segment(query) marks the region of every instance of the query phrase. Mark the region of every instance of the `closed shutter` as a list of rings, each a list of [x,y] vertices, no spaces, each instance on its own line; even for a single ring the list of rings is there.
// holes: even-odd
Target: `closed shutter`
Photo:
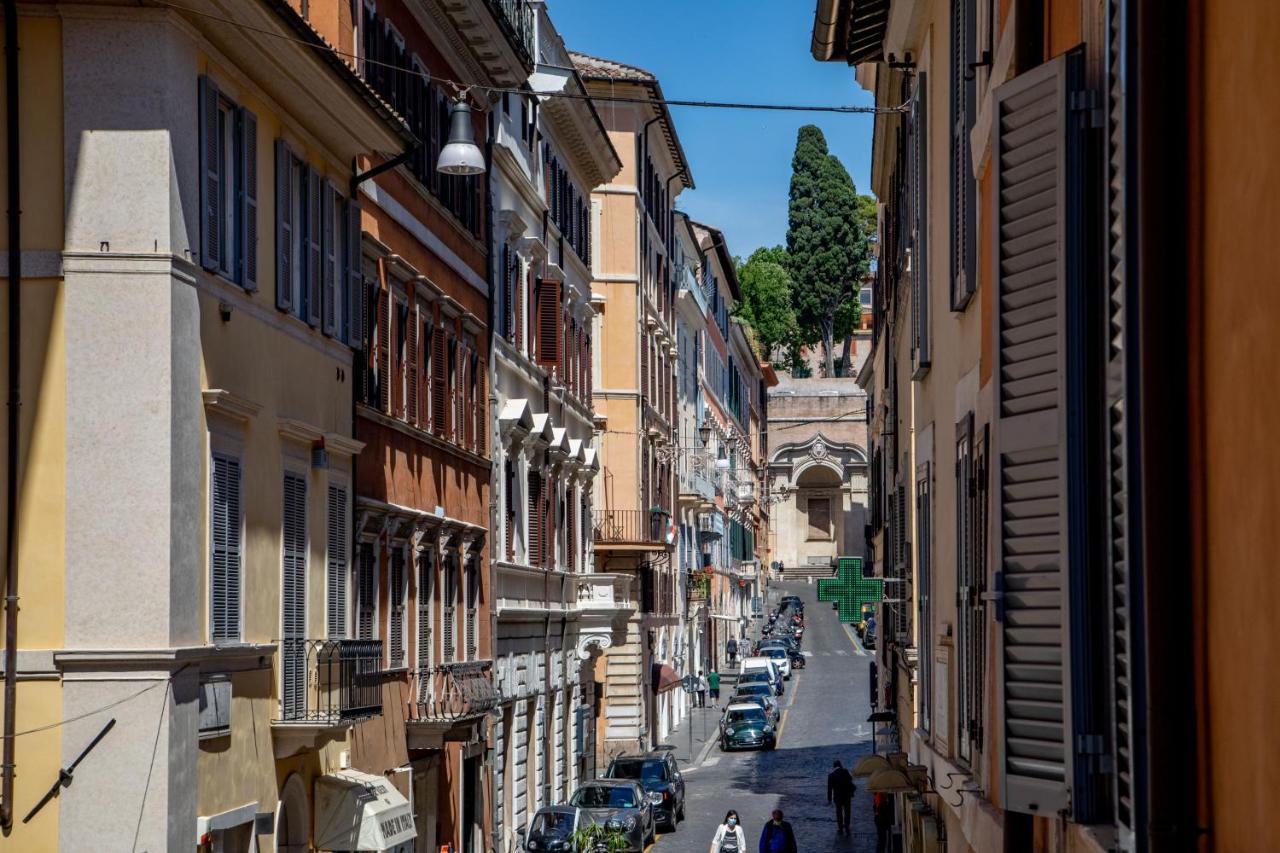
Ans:
[[[250,110],[240,109],[240,137],[242,157],[243,180],[241,196],[240,227],[240,250],[242,254],[240,282],[244,289],[251,292],[258,290],[258,265],[257,261],[258,241],[258,205],[257,201],[258,173],[257,150],[257,118]]]
[[[321,284],[322,274],[321,181],[320,174],[313,167],[306,167],[304,171],[306,178],[306,204],[305,224],[307,255],[306,276],[307,300],[307,322],[314,327],[319,326],[321,319]]]
[[[211,497],[210,506],[211,550],[210,602],[211,608],[210,631],[213,642],[240,640],[240,613],[242,566],[242,554],[241,469],[239,460],[222,454],[213,454],[211,462]]]
[[[527,527],[528,531],[528,545],[526,559],[527,564],[533,566],[543,566],[543,532],[542,513],[543,499],[542,494],[543,486],[541,473],[531,470],[528,474],[528,487],[527,491],[528,513]]]
[[[1080,378],[1070,375],[1067,278],[1072,249],[1066,199],[1076,189],[1068,170],[1073,152],[1068,119],[1067,57],[1059,57],[999,87],[995,93],[995,293],[996,388],[994,436],[997,590],[1002,591],[999,688],[1002,721],[1002,804],[1007,810],[1052,816],[1069,807],[1072,772],[1069,631],[1071,565],[1085,556],[1071,549],[1068,464],[1074,438],[1068,428],[1068,384]]]
[[[515,463],[508,457],[504,457],[502,462],[504,474],[503,496],[505,503],[505,523],[504,527],[505,557],[507,561],[514,562],[516,555],[515,543],[518,530],[518,506],[516,502],[515,479]]]
[[[974,4],[969,0],[952,0],[952,51],[950,77],[951,106],[950,175],[951,278],[950,297],[952,310],[963,310],[976,288],[976,194],[971,154],[970,137],[976,110],[976,82],[969,66],[975,51],[976,25]]]
[[[449,664],[455,660],[456,652],[455,621],[457,590],[457,577],[456,556],[450,555],[445,559],[444,597],[442,611],[442,661]]]
[[[593,344],[589,335],[586,342],[587,376],[587,390],[585,402],[590,409],[592,404],[594,381]]]
[[[405,666],[405,586],[406,582],[405,567],[405,552],[403,547],[397,547],[392,550],[390,563],[388,596],[389,604],[388,637],[388,661],[390,668]]]
[[[320,213],[321,225],[320,230],[322,257],[322,330],[324,334],[332,336],[336,334],[338,310],[339,276],[338,262],[340,255],[338,245],[339,234],[335,233],[335,207],[339,198],[332,181],[324,180],[322,186]]]
[[[973,536],[975,500],[972,445],[973,416],[970,412],[956,426],[957,436],[955,466],[957,579],[957,658],[958,704],[957,725],[959,756],[962,760],[971,761],[973,756],[974,734],[977,714],[972,699],[978,675],[974,663],[975,621],[981,614],[974,575],[975,559]]]
[[[328,488],[327,545],[327,590],[326,613],[328,638],[335,639],[346,637],[347,576],[349,571],[348,542],[350,534],[347,515],[347,489],[331,484]]]
[[[215,82],[206,76],[201,76],[199,83],[200,113],[200,166],[202,199],[201,234],[201,263],[206,270],[216,271],[220,268],[224,247],[220,238],[223,215],[222,204],[224,175],[223,166],[222,135],[219,128],[219,90]]]
[[[487,452],[487,433],[488,429],[487,412],[487,363],[483,360],[478,360],[473,375],[475,389],[473,395],[474,436],[474,449],[476,453],[483,454]]]
[[[391,414],[391,385],[392,381],[391,360],[391,323],[390,319],[391,295],[387,286],[384,263],[379,260],[378,269],[380,282],[377,292],[377,342],[376,365],[378,392],[378,407],[383,414]]]
[[[405,371],[407,400],[405,407],[405,418],[409,423],[418,424],[419,406],[419,368],[418,364],[419,350],[418,333],[419,323],[417,305],[407,307],[408,314],[404,328],[406,333],[405,349],[407,362]]]
[[[467,660],[476,660],[478,648],[477,641],[478,605],[480,593],[480,576],[478,564],[478,558],[473,556],[468,561],[466,576],[466,603],[465,626],[465,654]]]
[[[447,345],[445,329],[441,326],[434,328],[432,339],[432,426],[436,436],[445,437],[447,428],[446,399],[447,377]]]
[[[650,357],[649,359],[650,342],[647,336],[642,333],[642,337],[640,347],[640,392],[642,401],[647,400],[649,391]]]
[[[377,601],[375,544],[371,542],[360,543],[356,580],[356,592],[355,623],[357,639],[374,639],[376,630],[376,611]]]
[[[561,355],[560,337],[561,325],[561,311],[560,282],[551,280],[543,280],[538,290],[538,362],[549,370],[553,370],[559,363]]]
[[[283,482],[282,638],[284,646],[282,680],[282,695],[286,719],[297,719],[306,712],[306,650],[305,646],[306,610],[306,480],[301,476],[286,472]]]
[[[293,311],[293,242],[295,231],[293,220],[293,193],[297,190],[292,180],[292,156],[286,143],[278,138],[275,144],[275,173],[276,185],[275,202],[276,262],[275,267],[276,307],[283,311]]]
[[[520,263],[518,257],[515,266],[514,280],[517,286],[514,296],[514,330],[512,339],[517,350],[523,351],[525,337],[524,320],[526,303],[532,290],[533,272],[531,265],[526,277],[519,274]]]
[[[910,171],[912,178],[912,269],[914,333],[914,351],[913,378],[920,378],[928,372],[931,362],[930,293],[928,270],[928,257],[929,253],[927,221],[928,199],[927,112],[928,74],[922,71],[917,74],[916,90],[910,117],[911,158]]]
[[[363,269],[361,208],[353,198],[347,201],[347,230],[345,264],[348,312],[344,319],[341,330],[342,340],[353,348],[363,350],[364,346],[360,340],[366,321],[363,309]]]
[[[431,607],[431,597],[433,588],[434,570],[433,549],[427,548],[418,552],[417,561],[417,587],[416,591],[417,615],[417,656],[416,665],[421,671],[429,668],[432,660],[431,637],[432,630]],[[422,681],[428,683],[426,679]]]
[[[568,571],[576,573],[578,564],[578,545],[576,531],[576,509],[575,502],[570,498],[565,501],[565,535],[567,546],[566,562]]]

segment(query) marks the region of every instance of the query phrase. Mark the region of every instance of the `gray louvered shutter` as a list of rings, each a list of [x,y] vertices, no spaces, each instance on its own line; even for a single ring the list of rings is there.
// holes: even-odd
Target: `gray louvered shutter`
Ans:
[[[200,76],[199,81],[199,99],[200,165],[202,200],[201,233],[201,263],[204,268],[213,271],[218,271],[224,249],[220,237],[223,218],[222,201],[222,188],[225,177],[222,173],[223,154],[222,135],[219,130],[219,90],[215,82],[207,76]]]
[[[338,242],[341,236],[337,231],[335,225],[338,206],[341,198],[332,182],[326,179],[322,184],[320,212],[321,226],[319,230],[321,237],[322,277],[322,330],[325,335],[334,336],[337,332],[339,281],[339,260],[340,254]]]
[[[347,489],[331,484],[328,488],[327,543],[327,597],[326,602],[327,634],[330,639],[346,638],[347,577],[349,572],[348,543],[350,533],[347,518]]]
[[[347,232],[345,242],[345,297],[348,308],[342,322],[340,332],[342,340],[354,349],[363,349],[362,336],[366,321],[363,310],[365,291],[363,285],[362,229],[361,207],[353,197],[346,202],[346,214]]]
[[[320,326],[322,302],[321,292],[322,266],[321,180],[319,172],[308,165],[304,170],[306,184],[305,243],[307,261],[305,265],[305,284],[307,296],[305,300],[307,307],[306,320],[312,327]]]
[[[442,612],[442,660],[446,663],[454,662],[456,653],[455,642],[455,620],[457,589],[457,577],[456,556],[450,555],[445,560],[444,573],[445,579]]]
[[[292,216],[293,212],[293,194],[297,189],[292,180],[292,154],[283,139],[277,139],[275,143],[275,242],[276,258],[275,269],[276,307],[284,312],[293,310],[293,289],[292,285],[293,243],[296,231]]]
[[[917,75],[915,97],[911,114],[911,172],[913,180],[912,265],[912,280],[914,288],[913,311],[915,321],[914,365],[913,378],[920,378],[929,370],[931,359],[930,292],[928,270],[928,230],[927,225],[928,195],[927,116],[928,72],[921,71]]]
[[[476,659],[478,647],[477,640],[477,618],[480,587],[479,560],[473,556],[468,561],[466,576],[466,599],[465,632],[464,642],[466,659],[471,660]]]
[[[211,525],[211,573],[210,582],[211,636],[214,643],[240,640],[240,611],[242,564],[241,521],[241,469],[239,460],[222,454],[213,454],[210,473],[211,487],[210,521]]]
[[[1069,553],[1067,264],[1068,260],[1068,110],[1067,61],[1061,56],[1000,86],[995,92],[994,177],[995,181],[994,322],[996,389],[994,435],[997,589],[1003,593],[999,610],[999,687],[1003,807],[1011,811],[1053,816],[1070,805],[1071,762],[1069,602],[1071,561],[1083,556]]]
[[[374,543],[364,542],[360,544],[356,578],[356,603],[355,626],[357,639],[374,639],[376,623],[376,597],[377,591],[375,582],[376,566]]]
[[[417,626],[417,667],[424,670],[430,667],[432,658],[431,641],[431,595],[433,587],[434,562],[432,549],[424,549],[418,553],[417,564]]]
[[[405,613],[405,553],[403,548],[397,547],[392,551],[389,578],[389,587],[388,656],[389,666],[394,667],[405,666],[405,635],[404,631]]]
[[[292,473],[285,473],[283,485],[283,514],[282,619],[283,658],[282,695],[286,719],[297,719],[306,712],[305,579],[306,571],[306,482],[304,478]]]
[[[251,111],[242,108],[239,112],[240,118],[240,135],[242,162],[242,179],[240,221],[240,283],[245,290],[250,292],[258,290],[258,205],[257,201],[258,175],[257,146],[257,118]]]
[[[968,68],[975,50],[976,30],[976,10],[971,0],[952,0],[951,113],[950,167],[951,281],[951,305],[953,310],[961,310],[966,306],[976,287],[975,257],[976,253],[976,195],[972,164],[970,134],[976,110],[976,81]]]

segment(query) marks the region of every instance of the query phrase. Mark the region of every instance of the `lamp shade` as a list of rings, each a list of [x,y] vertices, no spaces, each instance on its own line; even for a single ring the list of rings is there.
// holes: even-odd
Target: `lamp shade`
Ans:
[[[480,174],[485,171],[484,155],[474,141],[470,106],[463,101],[457,101],[450,107],[450,130],[447,144],[440,152],[436,167],[439,172],[452,175],[471,175]]]
[[[709,422],[704,421],[704,422],[698,429],[698,433],[703,447],[706,447],[710,441],[712,430]]]

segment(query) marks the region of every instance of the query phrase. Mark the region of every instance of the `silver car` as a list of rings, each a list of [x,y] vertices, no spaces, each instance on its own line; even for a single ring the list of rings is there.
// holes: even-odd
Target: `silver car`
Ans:
[[[627,840],[627,853],[642,853],[655,836],[655,821],[652,802],[638,783],[630,780],[596,779],[579,787],[570,800],[570,805],[578,807],[594,822],[622,832]]]

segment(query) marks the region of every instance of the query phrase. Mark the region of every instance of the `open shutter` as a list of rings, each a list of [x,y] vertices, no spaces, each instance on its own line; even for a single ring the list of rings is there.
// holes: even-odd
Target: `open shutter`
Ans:
[[[930,292],[928,271],[927,190],[928,176],[927,137],[927,111],[928,73],[921,71],[917,75],[915,96],[910,117],[911,125],[911,167],[913,200],[912,249],[913,314],[915,321],[913,378],[920,378],[928,372],[931,363]]]
[[[376,616],[376,558],[374,550],[375,546],[373,542],[365,542],[360,544],[356,580],[356,608],[355,626],[357,639],[371,639],[375,638]]]
[[[349,199],[346,206],[347,235],[345,242],[345,265],[346,297],[348,309],[340,329],[341,339],[354,349],[362,349],[361,337],[365,321],[363,307],[364,296],[362,262],[362,237],[361,208],[354,199]]]
[[[388,665],[393,668],[405,666],[405,636],[404,632],[405,612],[404,607],[406,578],[405,573],[405,553],[403,547],[396,547],[392,550],[390,563],[389,584]]]
[[[202,179],[201,262],[205,270],[218,271],[225,248],[220,237],[223,218],[222,201],[222,186],[226,177],[222,173],[223,156],[222,145],[222,135],[219,128],[219,90],[215,82],[205,75],[199,78],[200,117],[200,166]]]
[[[442,604],[442,661],[446,663],[453,662],[456,654],[455,621],[457,590],[457,580],[456,557],[452,555],[445,558],[444,577],[444,596]]]
[[[240,614],[242,550],[241,543],[241,470],[239,460],[219,454],[213,454],[211,470],[211,553],[210,602],[211,608],[210,633],[213,641],[238,641],[240,637]]]
[[[951,103],[950,108],[951,131],[950,150],[951,304],[952,310],[963,310],[976,287],[975,257],[976,253],[976,200],[970,142],[970,135],[976,110],[976,81],[969,65],[974,59],[976,28],[975,6],[970,0],[952,0],[952,50],[950,76]]]
[[[314,327],[319,326],[321,321],[321,281],[322,277],[321,214],[321,188],[322,184],[319,174],[314,168],[307,166],[303,171],[305,183],[304,246],[306,257],[304,285],[306,292],[307,322]]]
[[[385,414],[391,414],[392,357],[391,346],[391,294],[386,281],[384,264],[380,262],[379,267],[380,280],[377,295],[377,325],[377,354],[376,365],[379,394],[378,403],[380,411]]]
[[[410,423],[417,423],[419,408],[419,396],[418,380],[419,376],[418,357],[418,310],[416,304],[407,308],[408,314],[404,327],[407,337],[405,348],[407,362],[406,369],[406,387],[407,399],[405,407],[405,419]]]
[[[307,656],[305,644],[306,588],[306,479],[296,474],[286,472],[283,482],[283,511],[282,622],[283,652],[282,693],[285,719],[299,719],[306,711],[306,670]]]
[[[346,617],[349,527],[347,517],[347,489],[331,484],[328,488],[327,543],[327,573],[326,608],[327,636],[331,639],[346,638]]]
[[[1068,462],[1073,452],[1068,407],[1069,383],[1076,381],[1068,354],[1068,275],[1073,246],[1067,204],[1072,185],[1068,111],[1068,60],[1061,56],[999,87],[995,92],[994,324],[996,389],[994,434],[996,590],[1003,595],[997,611],[1000,657],[998,698],[1003,728],[1000,747],[1003,807],[1011,811],[1053,816],[1070,805],[1072,776],[1069,616],[1071,565],[1084,557],[1072,545]]]
[[[431,639],[431,598],[433,586],[433,551],[429,547],[419,551],[417,557],[417,584],[416,595],[417,615],[416,636],[417,640],[416,661],[418,668],[424,670],[430,667],[432,658]],[[422,683],[429,684],[429,679],[423,677]]]
[[[531,470],[528,475],[528,487],[527,491],[528,505],[528,545],[526,557],[527,564],[533,566],[541,566],[543,562],[543,550],[542,497],[543,485],[541,473]]]
[[[255,115],[247,109],[241,109],[239,129],[243,162],[243,181],[241,194],[240,229],[240,250],[242,254],[240,283],[245,290],[250,292],[258,290],[258,218],[257,189],[258,183],[257,144],[257,120]]]
[[[478,569],[478,558],[473,556],[469,558],[466,573],[466,589],[464,642],[465,648],[465,656],[467,660],[476,660],[478,648],[477,639],[477,617],[480,588],[480,577]]]
[[[640,392],[642,400],[647,400],[649,391],[650,358],[649,358],[650,340],[648,336],[642,334],[642,338],[640,344]]]
[[[474,434],[474,451],[480,454],[486,453],[488,424],[487,417],[487,363],[483,360],[478,360],[474,370],[474,384],[475,388],[473,400]]]
[[[432,428],[437,436],[445,437],[448,423],[446,411],[447,367],[447,336],[442,324],[435,328],[432,337]]]
[[[560,282],[552,280],[542,280],[538,291],[538,362],[548,370],[554,370],[560,361],[560,331],[561,315]]]
[[[335,209],[339,199],[336,189],[331,181],[326,180],[321,183],[322,189],[320,211],[320,224],[322,267],[322,328],[324,335],[335,336],[337,329],[339,280],[338,262],[339,258],[338,239],[341,235],[335,231],[336,214]]]
[[[292,181],[292,154],[283,139],[277,139],[275,143],[275,171],[276,185],[275,202],[276,246],[275,283],[277,308],[283,311],[293,311],[293,289],[292,284],[293,242],[295,231],[293,220],[293,192],[297,191]]]

